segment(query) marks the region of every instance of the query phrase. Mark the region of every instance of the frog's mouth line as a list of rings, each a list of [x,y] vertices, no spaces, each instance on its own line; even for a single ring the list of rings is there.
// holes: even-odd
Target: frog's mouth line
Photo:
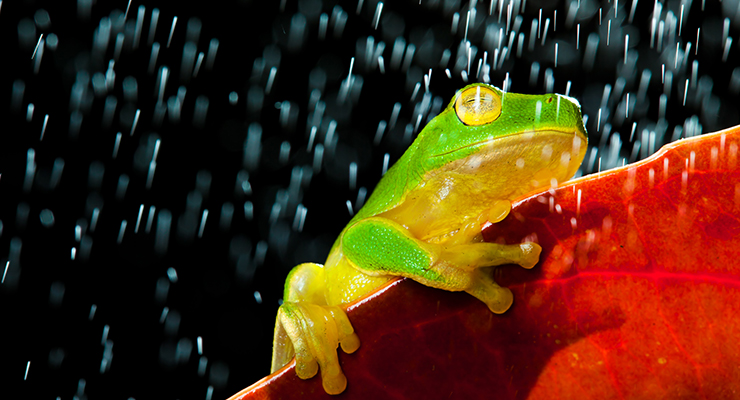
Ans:
[[[575,128],[571,131],[560,130],[556,129],[548,128],[534,131],[522,131],[514,134],[508,135],[504,138],[500,137],[495,137],[461,147],[442,153],[430,156],[433,157],[438,157],[447,155],[472,147],[481,146],[492,143],[498,140],[505,140],[517,138],[522,135],[532,135],[532,137],[544,137],[550,135],[558,135],[577,136],[587,143],[587,136],[577,128]]]

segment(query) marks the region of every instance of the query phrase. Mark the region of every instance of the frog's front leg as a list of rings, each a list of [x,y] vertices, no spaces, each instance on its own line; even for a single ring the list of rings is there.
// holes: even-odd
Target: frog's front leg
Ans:
[[[506,218],[510,212],[512,206],[509,200],[504,199],[496,201],[489,208],[485,210],[476,218],[470,218],[465,221],[458,231],[451,239],[448,243],[457,244],[463,244],[481,242],[483,241],[481,228],[486,222],[497,223]],[[531,268],[531,266],[521,265],[526,268]]]
[[[512,263],[520,265],[525,268],[531,268],[538,262],[541,247],[533,243],[523,243],[515,245],[509,245],[481,242],[462,242],[458,239],[437,243],[429,243],[416,238],[399,223],[380,217],[375,217],[362,220],[348,228],[342,239],[342,251],[355,268],[369,275],[392,275],[408,277],[427,286],[452,291],[465,291],[484,302],[493,313],[503,313],[512,305],[513,297],[509,289],[501,287],[494,282],[488,271],[482,268]]]
[[[280,307],[277,315],[273,346],[272,373],[289,362],[295,354],[296,362],[296,374],[303,379],[312,378],[320,368],[324,390],[331,395],[343,392],[347,383],[338,361],[337,348],[340,344],[345,353],[353,353],[359,346],[359,341],[345,312],[340,307],[327,305],[324,294],[325,288],[324,268],[320,264],[306,263],[295,267],[288,276],[284,295],[284,302]]]

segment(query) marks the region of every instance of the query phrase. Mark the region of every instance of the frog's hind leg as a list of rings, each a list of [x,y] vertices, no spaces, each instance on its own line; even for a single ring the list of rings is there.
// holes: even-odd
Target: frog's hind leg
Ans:
[[[320,367],[323,387],[328,394],[340,394],[346,387],[346,379],[339,365],[337,354],[337,348],[340,344],[345,352],[352,353],[359,347],[359,341],[344,311],[336,306],[328,306],[324,298],[324,269],[320,264],[306,263],[295,267],[288,276],[284,297],[284,302],[279,308],[276,323],[273,346],[272,373],[289,362],[295,355],[296,361],[296,374],[303,379],[314,377]]]
[[[524,243],[511,245],[481,242],[466,243],[455,240],[438,243],[425,242],[415,238],[396,222],[381,218],[369,218],[352,226],[345,232],[342,244],[344,253],[356,268],[369,275],[392,275],[408,277],[427,286],[452,291],[465,291],[485,302],[493,313],[502,313],[512,305],[512,295],[510,291],[497,285],[490,275],[489,267],[507,264],[518,264],[525,268],[531,268],[538,262],[541,247],[533,243]]]

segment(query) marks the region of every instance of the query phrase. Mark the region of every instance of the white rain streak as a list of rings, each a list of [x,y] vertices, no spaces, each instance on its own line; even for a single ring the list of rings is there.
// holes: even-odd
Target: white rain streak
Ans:
[[[167,48],[169,48],[171,43],[171,41],[174,35],[174,33],[178,19],[178,17],[176,16],[174,16],[172,22],[167,43]]]
[[[4,283],[5,281],[6,276],[9,268],[10,262],[11,261],[7,261],[6,263],[2,277],[2,279],[0,282],[0,284]]]
[[[204,208],[201,218],[198,233],[198,238],[202,238],[205,228],[207,220],[209,214],[209,210]]]
[[[134,233],[138,233],[141,222],[143,215],[144,208],[144,204],[141,204],[138,212]]]

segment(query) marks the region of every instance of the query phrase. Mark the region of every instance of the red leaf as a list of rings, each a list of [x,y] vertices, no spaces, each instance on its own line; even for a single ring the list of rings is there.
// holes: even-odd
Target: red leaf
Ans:
[[[740,127],[672,144],[641,163],[575,180],[560,188],[519,201],[506,221],[485,227],[486,240],[516,243],[529,236],[544,247],[540,263],[530,271],[511,265],[497,269],[496,281],[514,291],[514,306],[502,315],[493,315],[483,304],[465,293],[453,293],[427,288],[408,280],[398,280],[349,307],[348,312],[363,346],[352,356],[340,352],[340,359],[349,383],[347,390],[335,398],[455,398],[578,399],[735,398],[740,394],[740,159]],[[298,379],[291,365],[235,395],[232,399],[328,398],[318,377],[305,381]]]

